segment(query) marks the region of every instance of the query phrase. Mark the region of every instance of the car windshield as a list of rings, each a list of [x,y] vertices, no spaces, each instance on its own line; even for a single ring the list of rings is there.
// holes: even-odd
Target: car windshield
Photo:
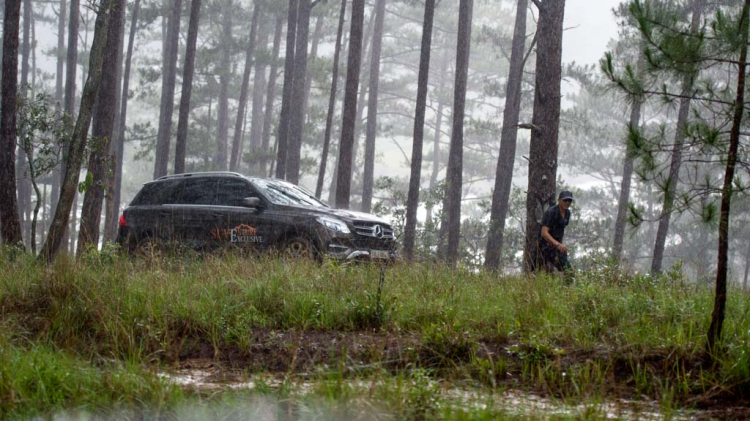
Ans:
[[[253,183],[263,191],[274,204],[283,205],[291,205],[319,207],[329,207],[313,195],[305,190],[293,184],[278,180],[252,179]]]

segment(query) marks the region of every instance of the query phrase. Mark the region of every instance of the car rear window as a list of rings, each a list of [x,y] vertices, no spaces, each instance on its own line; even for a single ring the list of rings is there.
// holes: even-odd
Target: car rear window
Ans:
[[[146,184],[135,198],[132,204],[134,206],[156,206],[166,204],[172,204],[176,202],[177,196],[177,192],[176,187],[178,183],[175,181],[165,181],[163,182],[159,182]]]

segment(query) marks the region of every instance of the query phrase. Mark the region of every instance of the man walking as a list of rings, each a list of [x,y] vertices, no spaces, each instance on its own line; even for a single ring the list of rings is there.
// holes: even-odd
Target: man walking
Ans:
[[[560,271],[565,272],[572,269],[568,259],[568,249],[563,243],[565,228],[569,224],[571,215],[570,208],[573,201],[573,194],[568,190],[560,192],[557,204],[547,209],[543,215],[541,231],[539,235],[539,250],[540,254],[539,262],[544,270],[551,270],[553,267]]]

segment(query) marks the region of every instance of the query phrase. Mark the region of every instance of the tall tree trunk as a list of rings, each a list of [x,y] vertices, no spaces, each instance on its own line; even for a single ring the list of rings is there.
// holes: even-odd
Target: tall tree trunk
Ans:
[[[485,255],[485,268],[496,270],[500,268],[504,236],[505,223],[509,207],[509,202],[515,158],[517,139],[518,123],[521,107],[521,89],[524,65],[526,30],[527,0],[518,0],[508,78],[506,86],[506,96],[503,114],[503,122],[500,149],[495,178],[490,220],[490,228]]]
[[[180,28],[180,23],[182,7],[182,0],[173,0],[170,12],[168,26],[166,52],[166,59],[164,71],[162,78],[162,85],[159,124],[157,139],[154,178],[158,178],[167,174],[169,157],[173,111],[174,107],[174,97],[176,81],[176,66],[179,46]]]
[[[682,154],[690,110],[690,106],[693,87],[697,74],[687,75],[683,78],[680,104],[678,114],[678,118],[668,178],[664,194],[661,214],[659,220],[655,243],[654,245],[651,272],[657,274],[661,272],[666,242],[678,181],[680,168],[682,163]],[[693,0],[692,9],[691,34],[698,31],[703,10],[704,0]]]
[[[94,108],[94,104],[102,77],[102,70],[108,35],[108,26],[115,0],[102,0],[98,12],[95,25],[94,38],[91,49],[87,80],[84,86],[78,118],[71,137],[68,160],[68,170],[66,171],[56,212],[50,227],[49,233],[39,257],[42,261],[51,262],[55,259],[60,247],[64,230],[70,217],[71,207],[77,189],[81,166],[84,158],[87,136]]]
[[[441,99],[440,91],[437,89],[436,94],[438,105],[435,120],[435,130],[433,142],[432,161],[432,168],[429,183],[429,190],[433,192],[437,185],[441,162],[440,151],[440,144],[442,132],[442,124],[444,116],[444,109],[445,105]],[[444,51],[442,55],[440,69],[437,86],[443,86],[447,74],[449,61]],[[428,203],[427,210],[427,220],[431,220],[432,216],[433,206]]]
[[[263,152],[260,162],[260,175],[267,175],[267,165],[270,154],[270,135],[274,120],[274,109],[276,84],[278,73],[278,62],[280,47],[281,36],[283,27],[283,17],[280,13],[276,19],[274,36],[272,57],[267,88],[265,110],[261,147]]]
[[[360,167],[356,164],[359,155],[360,137],[362,125],[365,121],[364,116],[364,109],[368,102],[365,99],[368,94],[369,83],[361,83],[358,96],[358,101],[354,137],[354,142],[352,150],[353,161],[352,170],[353,172],[352,177],[354,178]],[[363,46],[361,50],[362,61],[361,66],[360,80],[369,79],[369,52],[373,37],[374,30],[375,13],[371,13],[365,32],[363,40]]]
[[[303,132],[304,126],[304,105],[305,85],[307,77],[307,65],[310,16],[311,8],[311,0],[299,0],[297,23],[294,73],[292,87],[292,98],[289,116],[289,127],[286,179],[292,183],[298,184],[300,173],[300,164]]]
[[[432,167],[428,189],[433,192],[437,185],[437,179],[439,174],[441,162],[440,157],[440,146],[443,115],[444,105],[438,98],[438,107],[436,113],[435,129],[433,141],[432,162]],[[426,219],[428,220],[432,219],[433,205],[428,203],[426,207]]]
[[[78,39],[80,16],[80,0],[70,0],[70,8],[66,57],[66,67],[64,101],[64,111],[69,124],[72,126],[75,120],[76,79],[77,75],[78,53]],[[67,169],[69,144],[63,148],[63,159],[61,165],[61,185],[60,190],[62,193],[62,185]],[[61,242],[67,247],[70,242],[69,228],[66,224],[63,228]]]
[[[545,209],[555,203],[558,150],[558,139],[560,108],[561,65],[563,26],[565,0],[543,0],[540,4],[537,31],[537,57],[535,91],[530,148],[530,157],[526,206],[526,235],[523,260],[526,271],[536,266],[534,261],[537,257],[538,239],[541,228],[541,218]]]
[[[65,32],[67,0],[60,0],[59,8],[57,41],[56,58],[56,79],[55,92],[56,112],[58,117],[62,115],[64,84],[64,71],[65,57],[64,53],[65,49]],[[59,195],[60,186],[63,174],[61,165],[58,165],[53,171],[51,176],[52,180],[50,205],[51,212],[56,206]]]
[[[310,55],[308,59],[314,62],[317,59],[319,43],[322,36],[323,25],[324,21],[323,17],[317,17],[315,28],[313,32],[311,44]],[[310,117],[308,113],[309,109],[309,102],[312,85],[312,77],[306,77],[303,105],[303,114],[308,120]]]
[[[299,0],[289,0],[289,6],[287,22],[287,28],[284,71],[282,101],[276,145],[277,152],[276,165],[276,178],[282,179],[286,179],[289,129],[289,120],[291,109],[293,78],[294,76],[295,50]]]
[[[21,215],[22,233],[26,244],[30,242],[31,202],[31,186],[29,178],[27,176],[26,163],[28,159],[24,150],[19,148],[16,165],[19,214]],[[23,19],[21,75],[20,90],[20,96],[24,102],[28,99],[28,82],[30,63],[30,55],[31,47],[30,43],[31,27],[33,8],[31,0],[24,0],[23,5]]]
[[[374,175],[375,153],[377,130],[377,120],[378,98],[380,71],[380,63],[382,48],[382,41],[384,29],[384,21],[386,0],[378,0],[376,4],[375,13],[375,24],[372,45],[372,53],[370,61],[370,66],[368,104],[368,113],[366,130],[365,149],[365,156],[362,201],[361,210],[367,213],[371,212],[374,187]]]
[[[729,269],[729,215],[734,187],[734,174],[740,142],[740,130],[742,126],[742,119],[745,109],[745,78],[747,71],[748,27],[748,12],[750,12],[750,0],[745,0],[740,21],[739,30],[742,35],[742,41],[740,45],[740,60],[738,65],[737,86],[737,98],[734,102],[734,117],[732,123],[732,128],[729,135],[729,151],[727,151],[727,165],[724,177],[724,186],[721,192],[721,215],[719,219],[719,256],[716,268],[716,295],[714,301],[714,309],[711,315],[711,324],[708,328],[708,352],[712,354],[716,351],[716,344],[721,338],[721,330],[724,323],[727,301],[727,273]]]
[[[328,107],[322,152],[315,194],[317,198],[321,197],[325,176],[330,144],[331,134],[335,109],[339,72],[339,65],[345,19],[347,0],[341,0],[341,4],[334,55],[332,74],[331,90],[329,96]]]
[[[127,85],[124,81],[124,40],[126,20],[126,12],[124,9],[121,21],[121,41],[118,45],[117,72],[117,82],[116,97],[119,104],[116,110],[112,140],[110,144],[110,162],[113,167],[108,176],[109,184],[106,196],[106,211],[104,234],[104,242],[115,242],[118,230],[121,199],[121,192],[125,137],[127,98]],[[140,0],[136,0],[133,6],[132,14],[137,21],[138,9],[140,5]],[[131,21],[131,32],[136,29]],[[129,36],[128,43],[130,48],[130,40],[133,36]]]
[[[259,33],[258,44],[260,48],[255,55],[255,71],[253,82],[252,109],[250,123],[250,146],[252,159],[248,162],[252,174],[262,175],[259,172],[259,156],[263,153],[261,149],[264,113],[263,106],[266,89],[266,73],[269,35],[269,29],[266,24],[262,24],[259,28]]]
[[[356,116],[361,59],[361,52],[363,36],[364,10],[364,0],[352,0],[352,11],[348,58],[346,85],[343,112],[343,118],[339,152],[336,197],[336,208],[348,209],[350,205],[350,197],[352,173],[353,147],[355,139],[355,132]]]
[[[444,220],[447,225],[447,247],[445,251],[445,261],[453,267],[457,262],[459,253],[462,182],[463,158],[463,136],[465,109],[465,101],[467,86],[471,38],[471,32],[473,0],[461,0],[459,7],[459,23],[457,44],[456,75],[454,91],[453,122],[448,166],[446,176],[447,181],[446,190],[446,195],[444,203],[445,215]]]
[[[741,34],[740,54],[738,66],[738,76],[732,128],[730,132],[729,147],[727,154],[726,169],[721,199],[721,208],[719,226],[718,258],[714,307],[708,332],[707,349],[710,355],[716,351],[716,344],[721,338],[726,306],[729,251],[729,224],[731,201],[733,190],[735,167],[737,162],[741,128],[744,110],[744,100],[747,66],[748,32],[748,12],[750,12],[750,0],[745,0],[740,21],[739,30]]]
[[[92,182],[84,194],[77,248],[77,255],[92,247],[97,248],[99,240],[101,215],[109,161],[108,153],[110,140],[114,131],[114,122],[119,103],[116,97],[117,87],[120,81],[113,77],[106,77],[101,80],[97,97],[97,106],[93,116],[92,131],[92,137],[97,144],[92,148],[88,163],[88,171]],[[103,74],[112,75],[117,75],[118,57],[118,47],[122,42],[122,20],[124,15],[126,0],[115,0],[109,21],[106,47],[101,70]]]
[[[190,106],[195,65],[197,38],[199,27],[201,0],[192,0],[185,57],[185,62],[183,70],[183,78],[179,112],[179,116],[176,139],[175,157],[174,170],[177,175],[185,172],[185,163],[187,143],[188,123],[190,112]]]
[[[232,34],[232,0],[226,0],[223,20],[223,43],[221,67],[219,70],[220,88],[220,94],[218,108],[217,151],[216,162],[214,166],[216,170],[223,171],[227,171],[227,157],[229,122],[229,85],[231,77],[231,56]]]
[[[0,114],[0,229],[3,244],[8,245],[23,244],[16,192],[16,174],[15,169],[16,163],[17,113],[17,97],[18,55],[21,0],[5,0],[5,9],[3,25],[2,92],[2,110]]]
[[[261,12],[261,6],[256,2],[252,16],[252,20],[246,55],[245,66],[242,80],[234,131],[233,136],[232,148],[230,162],[230,171],[236,171],[239,163],[242,147],[242,130],[245,119],[245,108],[246,108],[250,76],[255,55],[257,29]]]
[[[612,258],[619,263],[622,256],[625,229],[626,225],[632,178],[634,167],[634,159],[632,143],[630,137],[640,132],[640,121],[643,98],[639,96],[633,99],[626,141],[626,151],[624,159],[623,172],[620,194],[618,202],[618,211],[615,222],[614,238],[613,245]],[[642,55],[639,59],[638,68],[639,73],[645,64],[642,60],[646,59]]]
[[[417,216],[417,211],[419,204],[419,197],[421,182],[421,171],[423,156],[423,146],[426,105],[428,90],[431,46],[434,17],[435,0],[426,0],[422,33],[421,50],[418,80],[418,87],[413,134],[413,145],[412,149],[410,179],[407,200],[406,219],[404,233],[404,249],[407,260],[411,260],[414,255],[414,248],[416,236]]]

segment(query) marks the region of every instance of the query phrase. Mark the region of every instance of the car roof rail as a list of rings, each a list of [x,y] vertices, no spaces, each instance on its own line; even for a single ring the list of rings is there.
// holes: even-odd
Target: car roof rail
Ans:
[[[158,178],[153,181],[175,179],[196,176],[208,176],[215,175],[228,176],[243,177],[245,176],[237,172],[223,171],[215,171],[211,172],[198,172],[166,175]]]

